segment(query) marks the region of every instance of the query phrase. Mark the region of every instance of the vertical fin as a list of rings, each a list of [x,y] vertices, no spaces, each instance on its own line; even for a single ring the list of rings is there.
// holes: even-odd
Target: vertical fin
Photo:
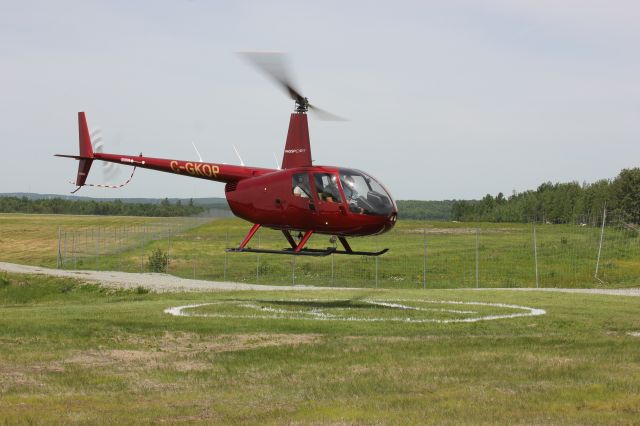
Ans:
[[[93,158],[93,151],[90,134],[88,128],[86,118],[84,112],[78,112],[79,138],[79,152],[81,157]]]
[[[282,164],[282,169],[287,169],[297,167],[311,166],[312,164],[307,116],[305,113],[292,113],[291,116],[284,153]]]
[[[79,162],[76,181],[76,185],[80,187],[84,185],[88,176],[93,160],[93,150],[90,135],[87,124],[86,118],[84,112],[79,112],[78,115],[79,137],[79,153],[81,158]]]

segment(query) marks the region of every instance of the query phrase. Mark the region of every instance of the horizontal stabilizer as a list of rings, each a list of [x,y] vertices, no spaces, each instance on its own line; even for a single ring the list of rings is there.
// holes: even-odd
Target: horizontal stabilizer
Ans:
[[[70,155],[58,154],[54,154],[54,156],[66,158],[70,158],[78,160],[87,159],[92,159],[92,157],[87,157],[76,155]]]

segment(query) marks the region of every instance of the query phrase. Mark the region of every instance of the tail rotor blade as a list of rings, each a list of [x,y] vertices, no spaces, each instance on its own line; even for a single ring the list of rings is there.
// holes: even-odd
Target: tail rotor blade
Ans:
[[[102,136],[102,132],[100,128],[93,128],[90,132],[90,137],[93,147],[93,151],[99,153],[105,152],[104,151]]]
[[[102,162],[103,181],[108,182],[113,181],[120,175],[121,167],[114,163],[106,162]],[[105,151],[103,137],[101,128],[95,128],[91,130],[90,134],[94,152],[99,153],[104,153]]]

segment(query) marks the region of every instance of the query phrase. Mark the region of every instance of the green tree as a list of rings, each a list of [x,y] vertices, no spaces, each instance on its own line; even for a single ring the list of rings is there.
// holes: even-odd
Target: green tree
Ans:
[[[640,168],[623,169],[613,182],[612,187],[613,208],[619,213],[624,215],[625,219],[636,223],[640,223]]]

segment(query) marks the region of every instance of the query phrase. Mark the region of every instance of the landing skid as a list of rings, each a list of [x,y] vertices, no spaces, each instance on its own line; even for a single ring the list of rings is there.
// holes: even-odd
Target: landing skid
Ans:
[[[361,256],[379,256],[387,252],[388,248],[375,252],[357,251],[353,251],[350,246],[345,237],[339,236],[338,238],[345,250],[337,250],[337,247],[329,247],[325,249],[313,249],[304,247],[314,231],[308,229],[297,245],[289,230],[282,230],[283,234],[289,243],[291,247],[282,250],[262,249],[255,249],[246,247],[249,242],[261,226],[260,224],[254,224],[250,231],[241,243],[239,247],[226,249],[226,252],[245,252],[275,254],[295,255],[310,256],[317,256],[321,257],[333,254],[356,255]]]
[[[325,250],[319,249],[302,249],[297,252],[290,248],[285,249],[281,250],[261,249],[243,248],[229,248],[224,251],[231,252],[244,252],[259,253],[276,254],[293,255],[310,256],[323,257],[331,254],[336,252],[336,247],[330,247]]]
[[[339,251],[337,250],[333,253],[336,254],[356,255],[363,256],[379,256],[385,253],[390,249],[386,248],[384,249],[376,252],[356,251]]]
[[[367,256],[379,256],[389,251],[386,248],[377,252],[351,251],[338,250],[334,247],[329,247],[326,249],[316,249],[304,248],[297,252],[294,249],[288,248],[281,250],[262,249],[244,248],[229,248],[224,251],[231,252],[244,252],[259,253],[274,254],[295,255],[310,256],[323,257],[332,254]]]

